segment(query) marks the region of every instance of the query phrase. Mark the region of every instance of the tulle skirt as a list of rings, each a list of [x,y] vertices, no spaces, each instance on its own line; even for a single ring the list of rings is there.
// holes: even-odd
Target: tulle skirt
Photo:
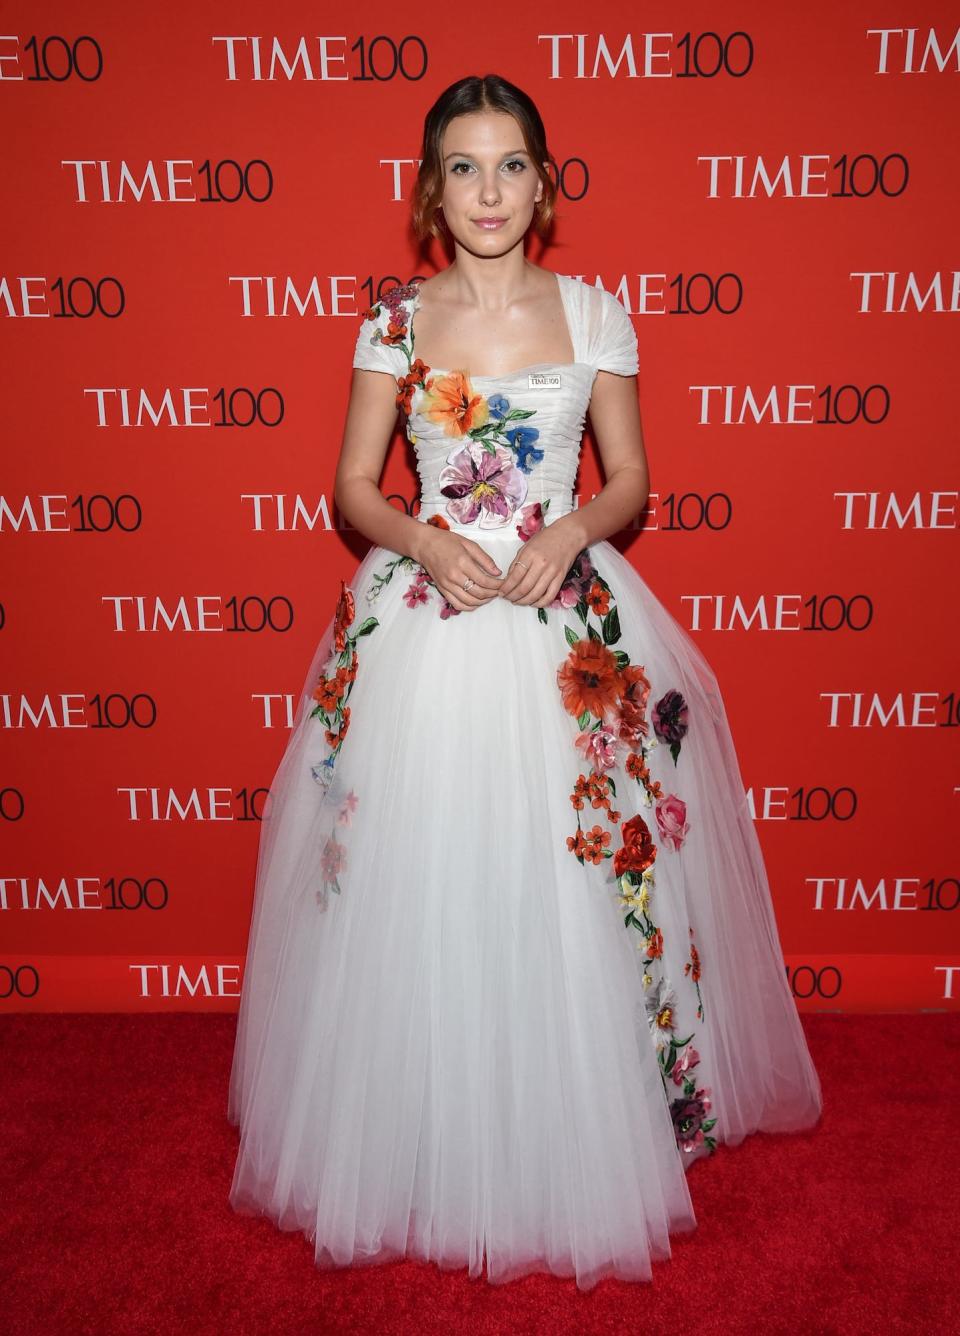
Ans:
[[[456,615],[413,560],[374,546],[344,589],[309,666],[291,736],[266,801],[227,1115],[241,1132],[229,1204],[307,1235],[321,1269],[414,1257],[503,1281],[537,1270],[574,1278],[586,1290],[604,1276],[649,1281],[652,1260],[671,1256],[670,1236],[696,1228],[686,1170],[755,1130],[790,1133],[817,1123],[822,1096],[787,981],[766,875],[717,681],[697,646],[612,544],[600,540],[578,558],[561,596],[568,606],[543,611],[499,599]],[[522,540],[514,532],[492,531],[478,540],[505,571]]]

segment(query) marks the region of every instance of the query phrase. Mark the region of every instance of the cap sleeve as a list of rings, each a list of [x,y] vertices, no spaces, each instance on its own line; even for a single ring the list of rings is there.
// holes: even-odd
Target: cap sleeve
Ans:
[[[382,300],[364,312],[358,333],[352,365],[356,368],[367,370],[383,371],[395,377],[405,374],[407,369],[406,358],[402,348],[395,342],[384,342],[385,338],[396,339],[401,330],[386,303]],[[394,323],[391,330],[391,319]]]
[[[601,296],[599,333],[597,341],[595,364],[599,369],[626,376],[636,375],[639,369],[638,342],[632,319],[618,299],[613,294],[601,289],[597,289]]]

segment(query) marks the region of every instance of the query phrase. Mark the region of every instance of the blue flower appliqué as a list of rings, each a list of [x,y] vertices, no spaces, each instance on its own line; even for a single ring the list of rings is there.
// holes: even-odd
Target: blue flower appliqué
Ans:
[[[499,436],[515,454],[518,469],[526,474],[531,474],[531,464],[541,462],[544,456],[544,450],[533,445],[539,439],[539,431],[533,427],[508,424],[534,416],[534,410],[512,408],[506,396],[499,392],[488,396],[487,405],[490,422],[476,434],[482,437]],[[496,424],[491,433],[491,426]]]
[[[526,473],[530,473],[530,464],[542,461],[544,454],[543,449],[534,447],[534,443],[539,437],[539,430],[528,427],[516,427],[508,430],[505,434],[517,456],[517,466]]]

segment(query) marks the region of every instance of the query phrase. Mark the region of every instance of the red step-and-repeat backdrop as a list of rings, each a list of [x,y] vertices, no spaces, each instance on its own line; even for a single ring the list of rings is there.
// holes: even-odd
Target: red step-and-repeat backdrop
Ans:
[[[538,11],[497,3],[464,13],[444,5],[260,3],[7,5],[0,40],[3,158],[4,447],[0,511],[0,729],[0,1006],[8,1011],[234,1009],[240,992],[262,809],[313,649],[367,543],[339,514],[331,495],[360,315],[385,286],[444,266],[443,251],[418,252],[407,225],[424,112],[461,75],[494,71],[524,86],[539,103],[560,168],[557,230],[547,250],[531,237],[530,259],[615,293],[635,319],[652,496],[634,526],[612,538],[707,655],[723,688],[749,802],[767,859],[787,970],[801,1009],[953,1009],[960,999],[960,801],[957,595],[960,50],[956,7],[941,3],[583,5],[562,0]],[[417,511],[412,450],[398,432],[382,480],[393,505]],[[576,490],[582,504],[603,484],[589,434]]]

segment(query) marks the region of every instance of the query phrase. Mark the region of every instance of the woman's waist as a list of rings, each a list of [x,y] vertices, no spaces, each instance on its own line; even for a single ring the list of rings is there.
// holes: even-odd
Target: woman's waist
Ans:
[[[576,509],[572,498],[569,494],[562,497],[546,497],[528,502],[511,510],[482,510],[468,519],[458,519],[455,506],[452,511],[443,497],[437,499],[421,498],[414,518],[422,522],[431,522],[441,527],[473,537],[527,538]]]

